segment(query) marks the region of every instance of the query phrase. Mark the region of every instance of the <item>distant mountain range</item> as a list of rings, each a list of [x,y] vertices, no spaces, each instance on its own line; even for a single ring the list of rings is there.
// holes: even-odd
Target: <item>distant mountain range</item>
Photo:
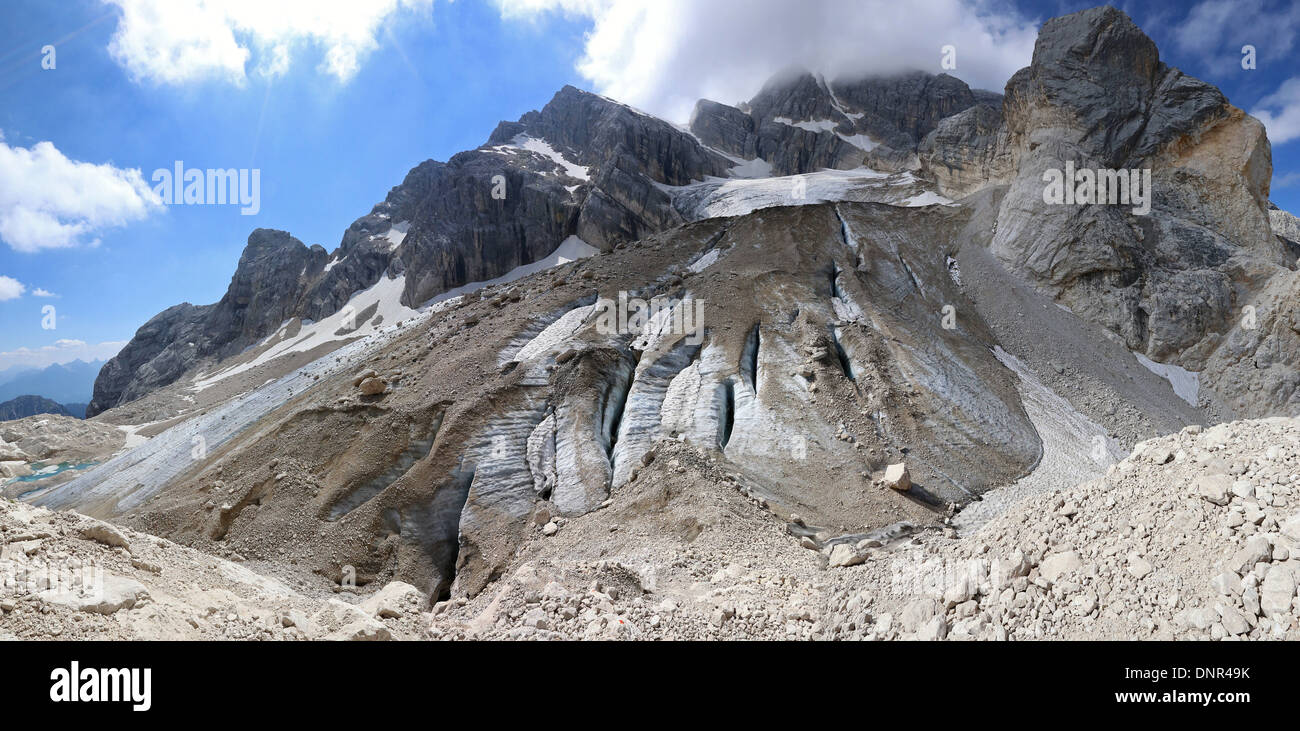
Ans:
[[[81,404],[90,402],[95,379],[105,362],[100,360],[89,362],[78,360],[63,364],[54,364],[44,368],[12,367],[0,372],[0,402],[8,401],[21,396],[39,396],[63,404]]]
[[[40,414],[51,414],[84,418],[85,404],[76,405],[80,412],[75,412],[56,402],[39,396],[25,395],[0,403],[0,422],[20,419]]]

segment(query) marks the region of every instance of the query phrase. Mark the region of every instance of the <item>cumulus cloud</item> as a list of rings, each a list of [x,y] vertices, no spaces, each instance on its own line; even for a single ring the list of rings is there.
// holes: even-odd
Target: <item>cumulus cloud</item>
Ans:
[[[35,297],[47,298],[57,297],[57,295],[42,288],[37,287],[32,293]]]
[[[0,352],[0,370],[15,366],[43,368],[56,363],[62,364],[78,360],[88,361],[109,359],[114,356],[126,345],[128,341],[109,341],[93,344],[84,341],[71,339],[60,339],[50,345],[34,348],[21,347],[15,350]]]
[[[201,79],[215,79],[243,84],[250,59],[258,72],[270,75],[284,74],[303,47],[312,47],[321,59],[318,68],[344,82],[356,73],[365,56],[377,47],[376,35],[384,21],[399,11],[430,10],[433,0],[156,0],[103,0],[121,9],[120,19],[109,46],[110,55],[137,80],[161,84],[180,84]]]
[[[1285,81],[1277,91],[1262,98],[1250,113],[1264,124],[1270,141],[1275,144],[1283,143],[1300,137],[1300,76]]]
[[[162,206],[138,169],[120,169],[108,164],[95,164],[70,160],[51,143],[43,140],[30,148],[14,147],[0,141],[0,238],[17,251],[28,252],[77,246],[101,229],[141,219]]]
[[[922,2],[817,0],[581,0],[494,0],[503,18],[534,23],[552,14],[592,21],[577,69],[599,92],[671,119],[685,121],[698,97],[733,103],[749,99],[771,75],[796,65],[834,77],[917,69],[940,73],[943,46],[956,48],[956,68],[946,71],[976,87],[1001,91],[1009,76],[1030,62],[1039,22],[1024,16],[1010,3],[997,0],[926,0]]]
[[[0,275],[0,302],[16,299],[22,296],[26,289],[25,285],[13,278],[8,276]]]

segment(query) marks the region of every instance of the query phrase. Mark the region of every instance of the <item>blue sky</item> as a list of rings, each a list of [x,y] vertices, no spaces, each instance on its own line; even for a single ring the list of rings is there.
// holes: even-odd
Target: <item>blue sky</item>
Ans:
[[[42,181],[22,178],[22,195],[0,194],[0,285],[0,367],[108,352],[152,316],[172,304],[215,302],[224,293],[248,234],[254,227],[284,228],[308,244],[336,247],[346,226],[376,203],[417,163],[480,145],[498,122],[540,107],[565,83],[600,91],[681,122],[690,102],[703,95],[731,103],[747,97],[772,71],[796,62],[828,71],[937,65],[939,43],[958,39],[958,75],[977,86],[997,89],[1025,61],[1040,21],[1093,3],[931,0],[931,22],[898,3],[844,0],[792,3],[726,0],[377,0],[345,17],[318,9],[295,30],[266,8],[272,1],[229,0],[220,24],[150,16],[151,6],[177,8],[200,0],[5,0],[0,18],[0,166],[19,160],[88,165],[75,171],[93,181],[114,175],[114,194],[76,196],[76,201],[27,190]],[[1211,1],[1200,3],[1140,3],[1124,9],[1157,41],[1165,61],[1220,86],[1234,103],[1250,112],[1264,100],[1282,137],[1295,135],[1300,83],[1288,88],[1299,23],[1293,3],[1243,0],[1232,5]],[[177,206],[130,209],[131,187],[117,171],[139,170],[144,180],[180,159],[191,168],[255,168],[261,171],[260,212],[241,216],[237,206]],[[62,240],[20,227],[13,198],[62,201],[61,223],[80,227]],[[1274,139],[1275,181],[1300,170],[1300,142]],[[1300,211],[1300,186],[1274,189],[1278,205]],[[1241,70],[1239,46],[1247,41],[1259,47],[1258,69]],[[57,329],[42,329],[44,306],[56,307]],[[45,45],[55,46],[55,69],[42,69]]]

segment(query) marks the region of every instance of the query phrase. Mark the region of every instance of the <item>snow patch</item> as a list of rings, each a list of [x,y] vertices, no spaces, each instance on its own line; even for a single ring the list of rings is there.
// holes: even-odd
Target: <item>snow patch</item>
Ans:
[[[772,176],[773,168],[771,163],[761,158],[754,158],[754,159],[741,162],[729,170],[732,177],[746,179],[768,178]]]
[[[231,376],[248,371],[285,355],[307,352],[323,345],[370,336],[399,322],[420,315],[418,311],[401,304],[401,297],[405,288],[405,275],[392,279],[382,276],[374,286],[356,294],[339,311],[319,322],[304,321],[303,326],[297,337],[275,342],[284,332],[284,325],[258,347],[273,343],[252,360],[220,369],[211,373],[198,375],[193,382],[196,391],[202,391]],[[359,318],[372,307],[376,307],[375,313],[362,323]]]
[[[1105,429],[1074,408],[1072,404],[1040,381],[1025,364],[998,345],[992,351],[1000,362],[1019,377],[1018,389],[1027,415],[1040,437],[1043,451],[1039,462],[1029,474],[1012,484],[985,492],[979,501],[968,504],[957,516],[954,525],[964,535],[969,535],[1022,500],[1032,495],[1066,489],[1082,482],[1102,476],[1107,466],[1126,457],[1127,453],[1122,444],[1109,436]]]
[[[584,181],[590,181],[590,168],[571,162],[551,146],[547,141],[524,134],[520,134],[513,138],[511,146],[540,154],[550,159],[564,168],[569,177]]]
[[[903,201],[902,205],[908,207],[918,207],[932,205],[940,205],[951,206],[956,205],[952,200],[946,197],[932,191],[927,191],[911,197]]]
[[[1145,367],[1152,372],[1168,381],[1171,385],[1175,394],[1193,407],[1198,407],[1199,373],[1192,372],[1175,365],[1158,363],[1146,357],[1140,353],[1134,352],[1135,357]]]
[[[389,252],[395,251],[402,243],[409,229],[410,225],[410,221],[404,221],[394,224],[382,235],[391,242]]]
[[[829,97],[833,107],[841,114],[855,122],[866,115],[861,112],[849,112],[847,108],[838,97],[830,85],[825,82],[825,79],[819,76],[818,83]]]
[[[877,143],[868,136],[864,134],[846,135],[837,133],[840,138],[846,142],[865,151],[869,151],[876,147]]]
[[[714,248],[702,255],[687,267],[694,273],[699,273],[716,263],[722,251],[718,248]]]
[[[817,133],[828,132],[833,132],[838,125],[836,121],[827,120],[794,121],[789,118],[779,116],[774,118],[775,122],[789,126],[798,128]]]
[[[858,188],[877,186],[891,176],[865,167],[851,170],[826,170],[801,175],[750,179],[726,179],[712,178],[707,181],[680,187],[659,186],[671,194],[696,197],[690,213],[694,219],[743,215],[762,208],[803,204],[815,204],[849,199],[849,194]],[[794,199],[792,194],[802,179],[804,198]]]
[[[501,277],[485,281],[466,284],[438,295],[424,304],[424,306],[437,305],[473,292],[488,286],[511,282],[547,269],[596,255],[600,250],[590,245],[575,235],[570,235],[548,256],[535,262],[517,267]]]

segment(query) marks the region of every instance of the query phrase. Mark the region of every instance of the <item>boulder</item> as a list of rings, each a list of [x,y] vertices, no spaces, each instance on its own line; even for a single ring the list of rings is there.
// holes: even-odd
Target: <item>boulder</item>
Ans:
[[[387,390],[388,384],[385,379],[378,377],[369,377],[362,381],[358,386],[360,393],[364,396],[372,396],[384,394]]]
[[[337,599],[329,599],[308,621],[307,633],[312,639],[336,641],[384,641],[392,639],[391,632],[379,621],[360,608]]]
[[[1271,617],[1279,616],[1285,617],[1291,614],[1293,598],[1296,594],[1296,580],[1292,572],[1286,568],[1280,567],[1268,571],[1260,588],[1260,607],[1264,614]]]
[[[130,609],[150,597],[144,585],[132,579],[111,575],[104,575],[101,582],[92,582],[92,586],[82,587],[58,587],[41,592],[38,597],[46,603],[63,606],[73,610],[108,615],[124,609]]]
[[[1227,474],[1213,474],[1197,478],[1194,487],[1195,492],[1204,499],[1216,505],[1222,506],[1229,503],[1233,481]]]
[[[912,485],[910,471],[905,463],[890,464],[886,469],[883,477],[883,481],[886,486],[892,489],[900,491],[906,491],[910,489]]]
[[[1260,535],[1256,535],[1247,540],[1246,544],[1234,553],[1228,563],[1227,568],[1239,574],[1244,574],[1252,570],[1257,563],[1266,562],[1271,559],[1272,548],[1267,538]]]
[[[393,581],[384,586],[381,590],[361,602],[360,609],[369,615],[381,618],[395,618],[418,613],[425,604],[425,596],[411,584],[399,581]]]
[[[0,461],[0,479],[6,479],[26,476],[33,473],[30,467],[25,461]]]
[[[1066,551],[1053,554],[1044,559],[1039,566],[1040,574],[1049,581],[1056,582],[1060,577],[1082,568],[1082,562],[1078,553],[1074,551]]]
[[[834,544],[828,554],[828,565],[831,567],[846,567],[860,564],[866,561],[869,555],[867,552],[860,552],[856,550],[853,544],[845,543]]]
[[[124,548],[130,550],[129,542],[123,533],[113,525],[93,519],[86,518],[87,524],[80,529],[80,534],[83,538],[97,542],[107,546]]]

